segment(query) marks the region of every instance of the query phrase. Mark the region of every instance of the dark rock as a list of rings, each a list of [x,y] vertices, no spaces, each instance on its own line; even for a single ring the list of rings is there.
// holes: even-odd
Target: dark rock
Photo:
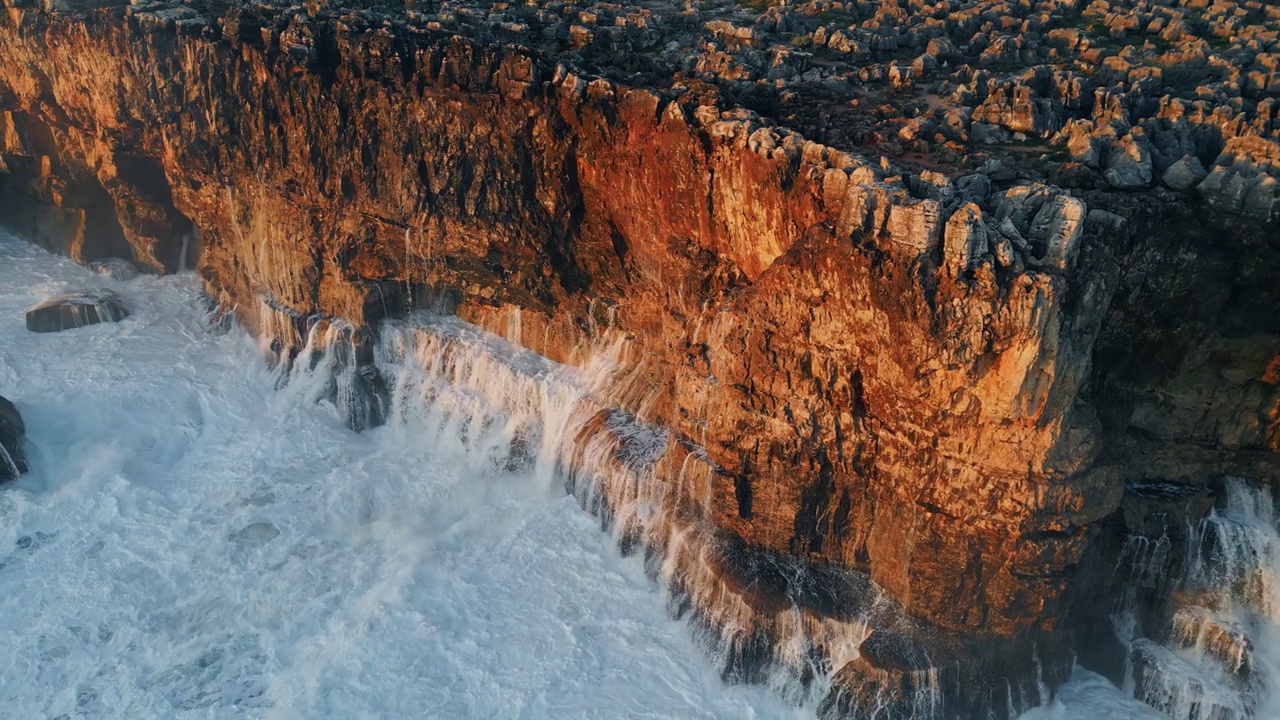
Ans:
[[[62,331],[105,322],[117,322],[128,316],[122,300],[116,293],[106,290],[85,290],[65,294],[46,301],[28,310],[26,314],[26,326],[29,331],[45,333]]]
[[[107,258],[89,263],[89,268],[100,275],[123,281],[131,280],[139,275],[139,270],[130,261],[119,258]]]
[[[0,396],[0,481],[13,479],[29,470],[22,448],[22,442],[25,432],[25,426],[22,419],[14,405],[4,397]]]

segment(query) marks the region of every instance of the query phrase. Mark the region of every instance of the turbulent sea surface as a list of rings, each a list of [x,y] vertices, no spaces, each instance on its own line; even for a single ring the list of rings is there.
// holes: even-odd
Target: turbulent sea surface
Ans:
[[[669,618],[662,590],[560,486],[534,471],[501,471],[452,442],[402,423],[356,435],[345,428],[335,409],[293,384],[280,389],[256,342],[239,331],[211,331],[194,275],[114,282],[0,232],[0,393],[14,401],[27,422],[32,473],[0,491],[0,717],[225,718],[813,718],[814,707],[790,707],[764,687],[724,685],[682,622]],[[122,322],[53,334],[28,333],[22,320],[25,309],[57,293],[103,286],[119,291],[133,314]],[[1028,712],[1024,720],[1159,718],[1092,674],[1080,673],[1055,705]]]

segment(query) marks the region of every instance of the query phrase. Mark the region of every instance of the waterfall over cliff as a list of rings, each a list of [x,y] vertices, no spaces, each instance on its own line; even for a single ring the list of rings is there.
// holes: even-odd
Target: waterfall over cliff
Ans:
[[[1174,596],[1170,628],[1154,628],[1166,638],[1163,644],[1141,637],[1127,639],[1132,649],[1127,688],[1145,702],[1179,720],[1241,720],[1274,716],[1280,709],[1280,601],[1277,585],[1280,575],[1280,534],[1270,487],[1252,486],[1240,478],[1225,479],[1221,506],[1212,510],[1191,532],[1181,588]],[[1122,634],[1127,626],[1123,612],[1117,622]]]

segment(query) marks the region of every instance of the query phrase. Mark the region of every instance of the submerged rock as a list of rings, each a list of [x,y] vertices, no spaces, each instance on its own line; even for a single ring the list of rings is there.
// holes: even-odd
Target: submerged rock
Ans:
[[[0,481],[12,479],[26,472],[28,468],[21,446],[25,431],[25,427],[21,417],[13,404],[0,395]]]
[[[236,532],[231,535],[231,540],[244,547],[254,547],[264,545],[280,535],[280,530],[273,524],[269,522],[254,522]]]
[[[391,404],[391,393],[386,381],[378,369],[370,364],[356,369],[351,375],[349,381],[337,383],[337,393],[335,401],[345,418],[347,424],[352,430],[359,432],[386,424]]]
[[[106,322],[116,322],[128,316],[122,300],[115,292],[100,289],[71,292],[48,300],[28,310],[26,314],[26,326],[29,331],[46,333],[55,332]]]
[[[89,268],[100,275],[123,281],[131,280],[140,274],[139,270],[129,261],[121,258],[107,258],[89,263]]]

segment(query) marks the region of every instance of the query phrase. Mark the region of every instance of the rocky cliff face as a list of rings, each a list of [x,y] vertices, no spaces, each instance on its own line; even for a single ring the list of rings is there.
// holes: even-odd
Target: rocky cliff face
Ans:
[[[726,550],[715,572],[749,591],[758,609],[796,604],[815,617],[836,617],[865,601],[853,585],[815,581],[831,571],[866,573],[906,615],[911,630],[873,632],[837,679],[830,710],[856,712],[860,698],[942,667],[946,713],[1005,711],[1006,678],[1031,683],[1037,651],[1052,685],[1070,665],[1070,623],[1098,621],[1076,597],[1089,548],[1107,546],[1127,482],[1167,478],[1195,486],[1224,471],[1280,480],[1280,340],[1276,227],[1243,219],[1228,233],[1196,208],[1169,216],[1149,202],[974,175],[904,172],[803,138],[748,111],[728,109],[689,87],[633,88],[596,78],[527,48],[361,18],[238,9],[210,18],[190,10],[83,9],[76,14],[13,6],[0,19],[0,220],[81,261],[124,256],[157,273],[196,268],[216,302],[288,354],[317,320],[341,318],[374,332],[381,317],[432,303],[559,362],[584,365],[604,343],[622,343],[625,369],[607,401],[671,432],[710,469],[706,516]]]

